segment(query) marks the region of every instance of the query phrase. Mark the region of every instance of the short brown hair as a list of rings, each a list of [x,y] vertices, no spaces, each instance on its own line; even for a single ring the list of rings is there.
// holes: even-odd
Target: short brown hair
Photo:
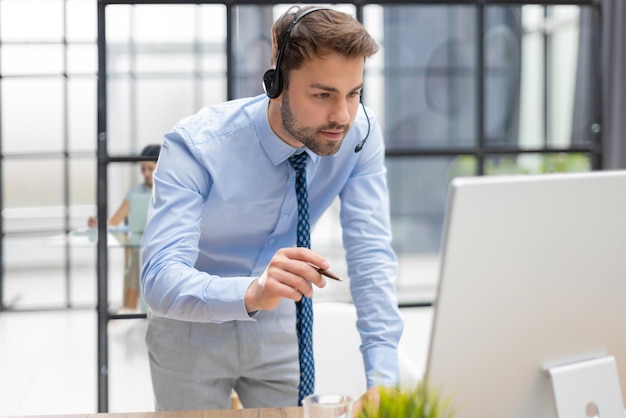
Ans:
[[[320,8],[322,9],[308,14],[293,27],[284,49],[279,70],[283,78],[283,82],[288,86],[290,72],[301,67],[304,62],[333,53],[337,53],[347,58],[363,57],[365,59],[375,54],[378,50],[378,45],[361,23],[352,16],[336,10]],[[274,23],[272,30],[272,61],[275,66],[279,49],[285,39],[286,33],[289,27],[300,14],[314,6],[301,7],[293,6]]]

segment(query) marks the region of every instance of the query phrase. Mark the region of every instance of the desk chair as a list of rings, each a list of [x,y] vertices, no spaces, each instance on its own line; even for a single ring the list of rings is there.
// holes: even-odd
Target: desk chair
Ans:
[[[352,303],[338,302],[313,302],[314,317],[313,340],[316,371],[316,393],[341,393],[349,395],[354,401],[366,392],[366,381],[362,355],[359,349],[361,342],[360,336],[356,328],[356,308]],[[421,378],[416,362],[411,359],[408,354],[399,348],[398,355],[401,385],[414,386]]]

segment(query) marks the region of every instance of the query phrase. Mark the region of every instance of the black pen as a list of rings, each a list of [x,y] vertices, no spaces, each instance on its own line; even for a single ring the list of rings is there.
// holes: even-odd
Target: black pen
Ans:
[[[332,272],[330,270],[324,269],[319,268],[315,266],[313,266],[318,272],[324,276],[325,276],[334,280],[341,281],[343,281],[343,279]]]

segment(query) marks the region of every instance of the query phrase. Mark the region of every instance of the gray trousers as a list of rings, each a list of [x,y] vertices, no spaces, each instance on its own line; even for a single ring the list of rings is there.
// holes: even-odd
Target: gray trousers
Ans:
[[[297,406],[299,375],[298,348],[295,327],[295,306],[293,301],[284,300],[275,311],[260,311],[253,321],[231,321],[220,324],[191,322],[169,319],[148,314],[148,327],[146,336],[156,408],[157,411],[227,409],[231,407],[230,392],[235,389],[244,407],[252,408]]]

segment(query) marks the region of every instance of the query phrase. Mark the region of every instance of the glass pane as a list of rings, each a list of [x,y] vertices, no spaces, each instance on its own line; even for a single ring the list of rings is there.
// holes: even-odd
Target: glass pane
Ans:
[[[220,99],[225,98],[224,81],[213,83],[219,86],[209,91],[198,87],[198,82],[195,78],[187,77],[175,77],[171,78],[155,77],[142,77],[137,79],[117,79],[109,81],[108,110],[108,149],[110,154],[127,154],[133,150],[139,150],[149,143],[161,143],[164,134],[170,131],[179,120],[197,111],[200,106],[206,104],[207,97],[199,97],[202,92],[216,96]]]
[[[476,165],[470,156],[463,164],[453,158],[439,157],[434,158],[422,157],[420,158],[389,158],[387,161],[393,236],[393,245],[399,257],[399,273],[397,287],[401,303],[432,300],[436,288],[440,243],[447,198],[448,184],[454,177],[467,174]]]
[[[106,39],[108,48],[124,43],[129,42],[131,31],[131,13],[133,9],[133,6],[125,5],[109,5],[105,8],[106,20]]]
[[[226,70],[226,40],[227,36],[226,25],[227,21],[226,16],[226,6],[221,5],[202,5],[199,9],[199,19],[200,23],[198,29],[200,45],[199,55],[200,68],[204,78],[211,78],[220,77],[223,81],[225,90]]]
[[[7,159],[4,162],[4,171],[9,180],[3,184],[4,192],[4,228],[7,233],[16,233],[23,231],[50,230],[64,230],[65,211],[63,207],[64,202],[63,163],[61,159],[52,160],[32,159],[17,160]],[[75,159],[69,161],[69,175],[71,207],[69,212],[71,227],[77,228],[86,226],[86,217],[95,214],[96,180],[95,160],[91,159]]]
[[[111,19],[120,30],[107,44],[108,62],[108,149],[110,154],[126,154],[139,149],[147,143],[161,142],[163,135],[171,130],[175,123],[196,111],[215,97],[220,101],[225,99],[226,86],[225,25],[225,7],[221,5],[204,5],[166,6],[142,5],[138,6],[108,7]],[[173,17],[183,27],[175,37],[164,35],[162,23],[164,19],[171,21]],[[203,81],[214,79],[218,81],[208,84]]]
[[[5,78],[2,81],[2,110],[3,150],[4,154],[19,153],[39,153],[51,151],[59,151],[63,149],[64,121],[63,78],[48,79],[30,78],[25,79]],[[36,191],[34,196],[40,194]],[[39,176],[34,176],[40,180]]]
[[[225,78],[210,78],[208,77],[202,81],[201,88],[202,94],[201,101],[197,104],[196,109],[198,109],[202,106],[206,105],[215,104],[225,101],[227,97],[226,84]]]
[[[486,158],[485,163],[485,175],[500,175],[523,174],[532,174],[532,170],[539,169],[536,167],[537,159],[525,159],[530,164],[528,165],[520,163],[524,160],[521,155],[498,155]]]
[[[2,54],[0,58],[2,64],[1,68],[3,75],[14,75],[63,74],[64,66],[63,45],[21,45],[17,44],[15,45],[3,45],[1,50]]]
[[[97,2],[86,0],[65,0],[67,17],[66,21],[67,29],[66,34],[68,42],[86,42],[95,43],[97,38],[97,25],[93,22],[97,22]]]
[[[187,43],[167,48],[167,45],[163,45],[158,48],[143,48],[137,52],[134,62],[134,67],[137,73],[142,74],[172,74],[172,77],[181,76],[177,74],[184,74],[188,77],[194,74],[197,69],[196,64],[197,58],[193,43]]]
[[[387,160],[392,217],[394,224],[394,247],[399,254],[426,253],[439,252],[441,230],[447,194],[448,183],[457,172],[455,167],[453,158],[422,158],[391,158]]]
[[[133,248],[128,247],[129,237],[128,230],[123,228],[129,228],[129,216],[121,217],[117,214],[127,197],[128,192],[136,185],[144,182],[143,178],[140,172],[140,163],[113,163],[108,165],[107,181],[108,193],[106,213],[99,214],[106,218],[110,226],[108,237],[109,257],[109,269],[108,276],[110,309],[116,311],[122,307],[138,309],[139,257],[138,249],[135,245]],[[96,215],[96,203],[92,205],[82,205],[84,215],[82,240],[85,241],[85,234],[95,246],[96,232],[92,229],[84,228],[87,224],[87,217]],[[81,238],[81,235],[74,237],[73,245],[77,244]],[[132,198],[128,200],[132,207]],[[115,217],[119,217],[119,221],[114,221]],[[77,171],[83,167],[76,166]],[[135,289],[133,294],[129,289]],[[87,213],[88,208],[93,210]]]
[[[371,108],[377,116],[383,132],[386,132],[385,105],[385,57],[384,28],[384,18],[383,7],[376,5],[364,6],[364,25],[370,34],[377,42],[379,46],[379,51],[373,56],[368,58],[365,64],[365,70],[363,96],[363,100],[366,105]]]
[[[149,411],[154,409],[154,400],[151,390],[144,390],[152,387],[145,337],[147,322],[142,319],[123,319],[110,322],[108,326],[109,344],[109,412],[113,413],[117,412],[124,413]]]
[[[553,153],[555,154],[531,154],[511,155],[491,156],[486,159],[485,166],[485,174],[490,175],[529,174],[536,174],[574,172],[585,172],[591,170],[591,161],[589,155],[581,154]]]
[[[575,95],[581,86],[577,85],[577,77],[579,70],[578,59],[580,39],[579,27],[580,9],[575,6],[548,7],[547,25],[554,27],[548,34],[549,68],[548,81],[548,113],[549,117],[548,130],[548,141],[551,146],[569,146],[572,142],[573,115]]]
[[[555,154],[545,154],[541,159],[541,172],[549,173],[566,172],[582,172],[591,171],[592,168],[590,156],[583,154],[570,154],[559,153]]]
[[[0,36],[3,42],[16,41],[52,41],[61,42],[63,37],[63,0],[2,0],[0,3]]]
[[[521,58],[521,41],[522,37],[521,6],[511,6],[509,7],[490,7],[486,9],[485,20],[484,45],[484,73],[485,107],[484,112],[485,128],[485,141],[490,144],[494,143],[516,145],[518,140]]]
[[[263,93],[262,80],[263,75],[270,67],[272,49],[270,33],[274,18],[271,6],[237,6],[233,15],[233,22],[236,26],[235,35],[233,40],[234,94],[235,98],[254,96]]]
[[[137,96],[137,108],[136,112],[137,128],[137,140],[139,144],[145,145],[149,143],[161,143],[164,134],[170,131],[179,120],[195,112],[194,101],[197,90],[194,78],[176,78],[174,79],[139,79],[136,86]]]
[[[385,84],[386,139],[390,148],[458,147],[472,145],[475,140],[476,98],[475,40],[476,36],[476,8],[467,6],[384,6],[384,49],[386,86]]]
[[[210,77],[217,77],[217,76],[226,78],[226,64],[225,45],[210,45],[205,47],[205,49],[201,55],[200,59],[200,63],[203,73]]]
[[[518,139],[520,146],[529,148],[543,146],[545,139],[545,105],[544,101],[545,93],[545,58],[544,37],[540,27],[543,20],[544,8],[540,6],[528,5],[522,8],[522,22],[524,30],[521,46],[521,73],[520,77],[519,130]]]
[[[452,158],[446,174],[446,179],[448,182],[457,177],[462,177],[473,176],[478,175],[478,166],[476,157],[473,155],[459,155]]]
[[[70,74],[86,74],[93,75],[97,74],[98,67],[97,44],[69,44],[67,47],[67,72]]]
[[[571,143],[588,145],[597,143],[600,130],[600,123],[602,111],[600,104],[600,87],[598,81],[601,71],[601,31],[599,13],[595,13],[594,8],[581,6],[579,10],[578,27],[578,34],[569,37],[578,36],[579,39],[575,65],[575,79],[573,85],[573,103],[571,133]],[[566,14],[570,13],[567,7]],[[570,17],[569,22],[574,21]],[[563,38],[569,38],[565,34]],[[558,67],[563,63],[559,63]]]
[[[120,78],[108,79],[107,86],[107,141],[109,153],[126,153],[132,148],[137,149],[136,141],[132,141],[131,138],[136,138],[136,117],[135,94],[131,89],[131,81],[128,77]]]
[[[199,30],[201,42],[205,44],[226,44],[226,25],[227,21],[226,16],[226,6],[222,4],[205,4],[200,6],[199,7],[200,21]]]
[[[200,71],[199,64],[204,71],[225,70],[225,58],[215,56],[223,55],[226,36],[225,31],[225,9],[223,5],[142,5],[140,6],[123,6],[107,7],[107,35],[110,31],[112,35],[107,38],[108,64],[110,75],[120,71],[129,72],[170,73],[183,71],[188,73]],[[168,21],[168,31],[163,31],[162,21]]]
[[[195,38],[196,24],[196,6],[192,5],[137,5],[132,8],[134,40],[140,45],[145,43],[147,45],[172,44],[191,44]],[[167,30],[164,30],[164,23],[167,22]]]
[[[69,147],[70,151],[90,151],[94,153],[97,147],[96,131],[97,133],[96,120],[97,112],[96,108],[97,104],[97,77],[92,77],[78,78],[72,77],[68,78],[68,113],[67,117],[68,125],[68,133]]]
[[[94,246],[75,245],[69,247],[70,277],[69,281],[70,287],[70,300],[72,305],[82,307],[87,306],[96,308],[97,304],[97,281],[96,279],[97,271],[96,267],[97,263],[97,254]],[[110,268],[121,261],[114,258],[109,260]],[[108,257],[116,257],[113,253]]]
[[[138,6],[133,9],[133,42],[133,51],[137,54],[134,58],[134,69],[140,73],[156,73],[179,72],[193,73],[196,69],[196,49],[195,41],[198,31],[196,23],[197,8],[191,5],[183,6],[164,5],[160,6],[148,5],[150,6]],[[164,19],[174,25],[164,32],[162,25]]]
[[[8,236],[4,238],[4,252],[3,256],[4,270],[4,304],[14,309],[51,308],[64,308],[68,306],[81,307],[96,307],[96,262],[95,241],[90,241],[79,235],[68,235],[61,232],[24,236]],[[109,287],[111,306],[120,306],[122,293],[124,260],[122,248],[112,246],[109,252]],[[69,268],[67,270],[65,263],[66,255],[68,255]],[[33,258],[33,253],[38,256]]]
[[[5,302],[13,308],[56,307],[64,307],[66,300],[66,286],[64,265],[62,261],[64,256],[64,248],[59,246],[52,246],[48,244],[45,236],[30,236],[26,237],[14,236],[4,236],[4,242],[3,263],[4,271],[3,277]]]
[[[5,159],[3,163],[4,177],[3,185],[4,201],[4,208],[15,210],[15,223],[28,230],[40,228],[60,227],[64,191],[63,174],[63,159],[39,159],[21,160]],[[7,222],[5,227],[8,231],[13,222]],[[4,215],[9,218],[8,213]]]
[[[520,87],[519,140],[520,144],[527,147],[547,146],[566,147],[572,144],[588,144],[593,141],[594,132],[592,128],[597,122],[597,110],[593,107],[597,100],[597,68],[599,44],[598,29],[595,25],[591,8],[582,6],[541,6],[529,5],[522,8],[522,23],[523,27],[521,76]]]
[[[106,53],[107,79],[111,80],[131,72],[132,64],[131,65],[132,58],[130,54],[130,48],[128,44],[107,42]]]
[[[129,189],[136,184],[143,182],[141,175],[139,163],[114,163],[108,165],[108,195],[107,199],[108,205],[108,218],[110,218],[122,203]],[[139,155],[139,152],[133,153],[128,153],[132,155]],[[95,194],[93,198],[95,200]]]
[[[72,215],[83,217],[77,226],[86,226],[85,220],[87,217],[95,214],[95,201],[97,194],[97,167],[95,158],[79,158],[75,157],[69,161],[69,179],[70,195]]]

